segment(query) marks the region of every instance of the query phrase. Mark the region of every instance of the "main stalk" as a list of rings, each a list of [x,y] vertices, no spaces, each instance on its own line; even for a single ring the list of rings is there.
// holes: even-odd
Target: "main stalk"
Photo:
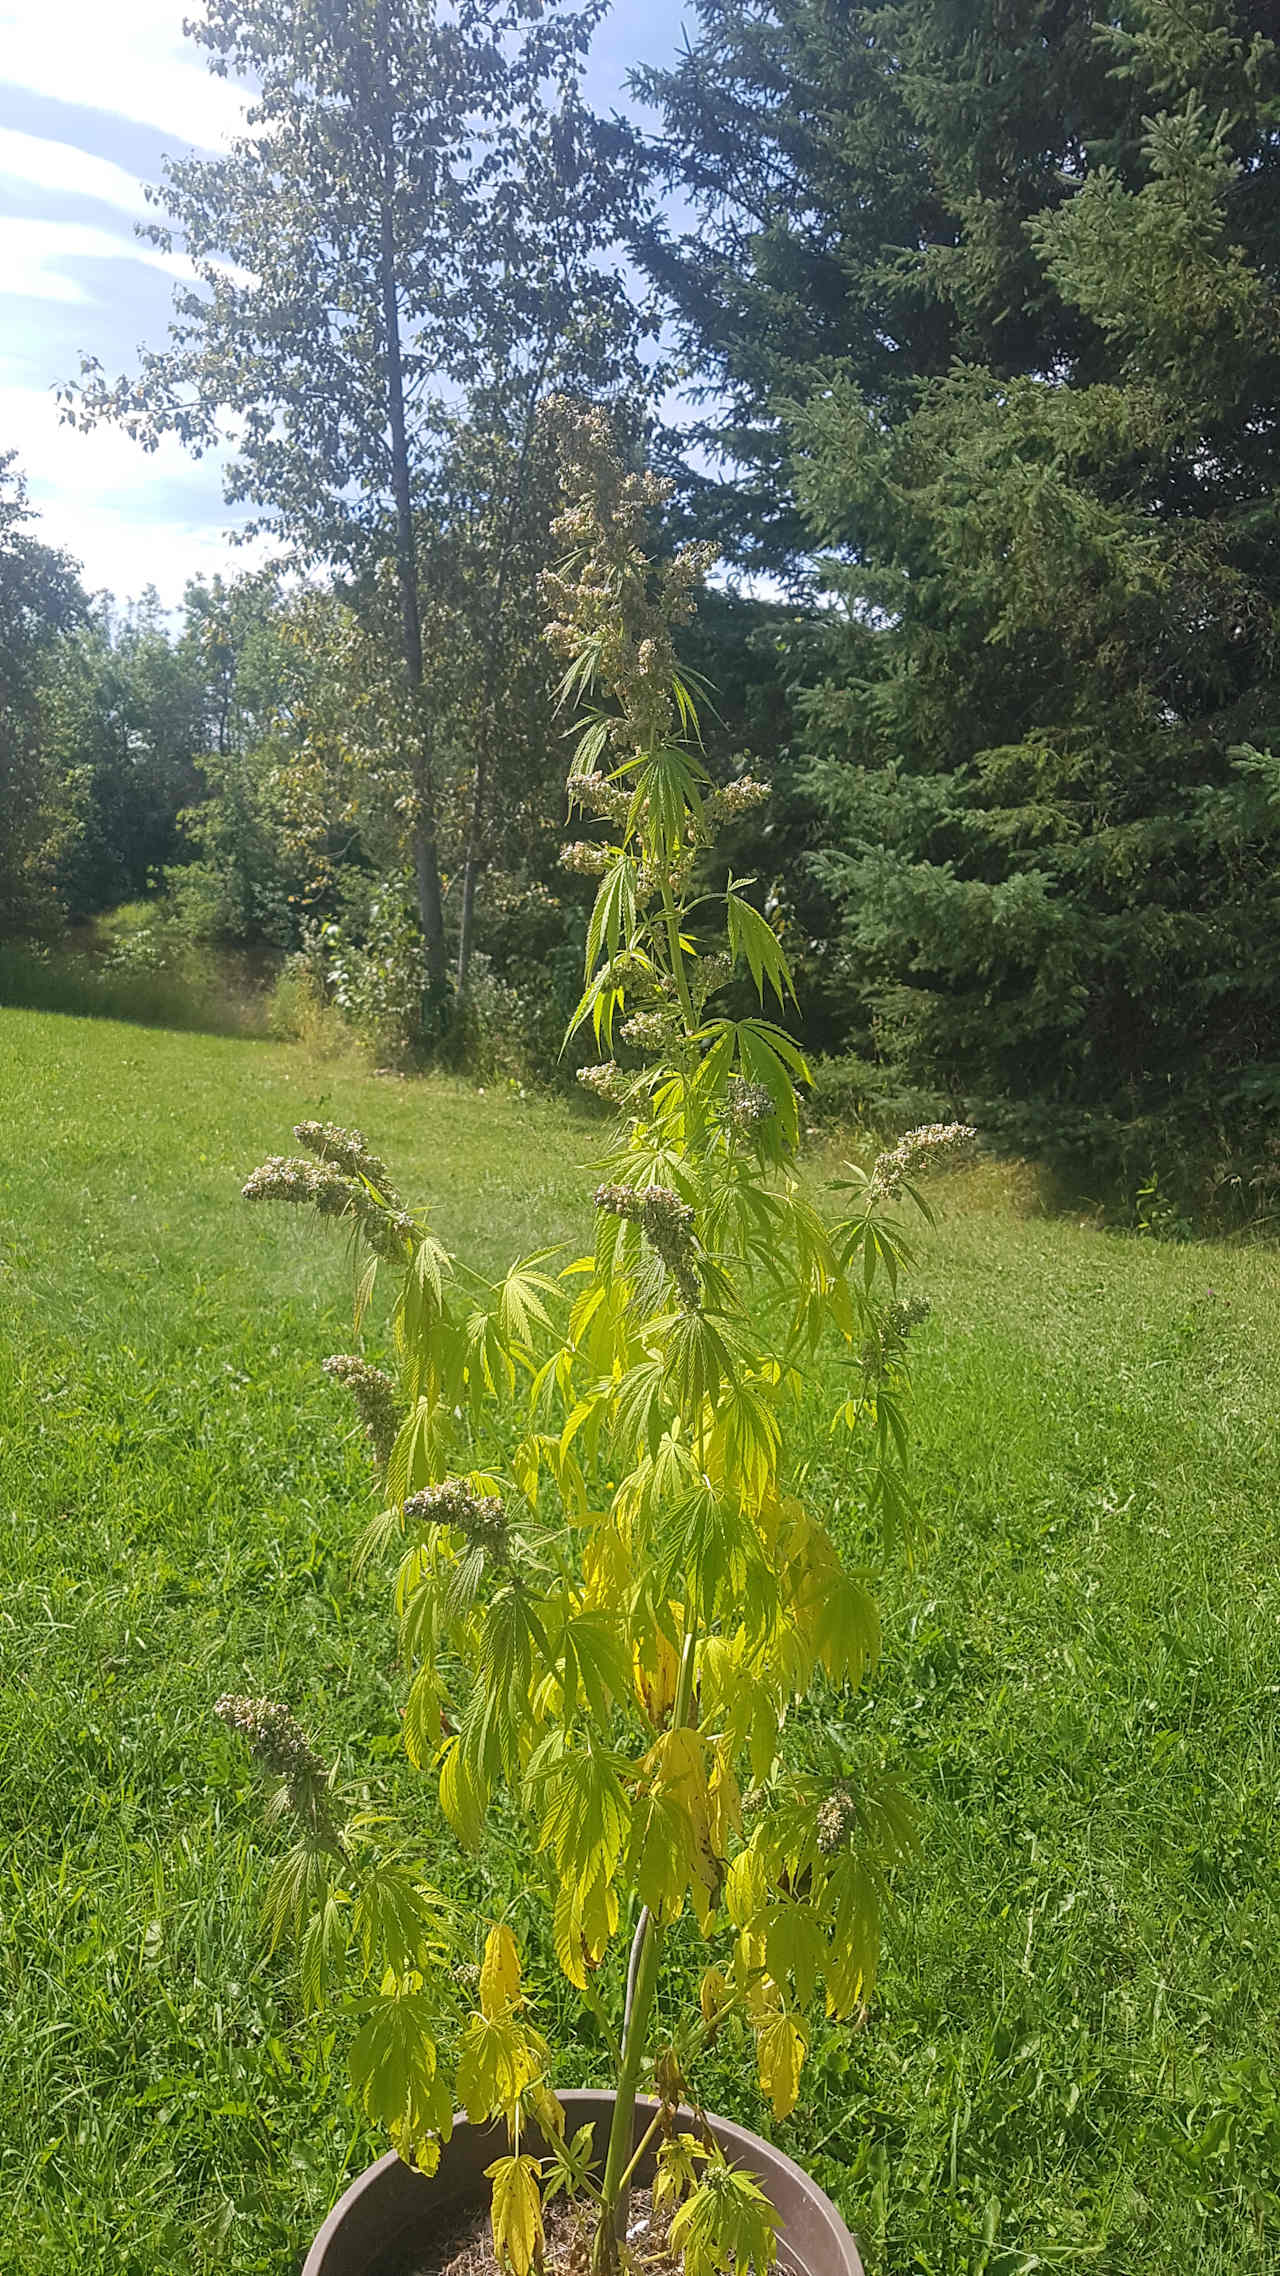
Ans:
[[[628,2180],[633,2157],[636,2099],[648,2043],[649,2032],[666,1928],[645,1906],[639,1920],[628,1973],[628,2005],[625,2019],[621,2062],[602,2184],[600,2217],[593,2246],[592,2263],[596,2276],[604,2276],[618,2266],[618,2248],[625,2231],[629,2197]],[[688,1724],[692,1697],[696,1636],[692,1621],[684,1639],[671,1728]]]

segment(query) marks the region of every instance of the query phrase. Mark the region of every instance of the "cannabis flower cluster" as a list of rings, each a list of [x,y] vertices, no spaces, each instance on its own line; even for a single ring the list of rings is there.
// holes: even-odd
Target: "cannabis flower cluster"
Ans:
[[[476,1495],[461,1479],[447,1479],[411,1494],[404,1502],[404,1518],[432,1524],[452,1526],[462,1533],[468,1541],[496,1561],[505,1561],[508,1540],[504,1503],[497,1497]]]
[[[380,1472],[385,1469],[399,1431],[400,1419],[395,1384],[388,1374],[356,1355],[339,1353],[323,1360],[323,1372],[350,1390],[363,1424],[373,1458]]]
[[[768,1089],[763,1084],[740,1081],[734,1084],[727,1097],[727,1112],[730,1123],[739,1134],[749,1135],[776,1115],[776,1105]]]
[[[857,1812],[853,1797],[846,1788],[835,1788],[820,1804],[817,1814],[817,1848],[824,1854],[831,1854],[841,1847],[856,1822]]]
[[[714,791],[706,801],[707,819],[715,824],[736,820],[766,802],[771,794],[770,785],[744,774]]]
[[[694,1210],[669,1189],[654,1184],[643,1190],[616,1184],[602,1184],[595,1193],[595,1207],[618,1217],[639,1224],[645,1236],[670,1273],[688,1310],[696,1309],[702,1298],[702,1285],[695,1263]]]
[[[598,407],[587,410],[559,395],[545,404],[542,418],[572,476],[575,496],[553,524],[553,534],[569,558],[566,567],[544,573],[540,583],[548,617],[544,635],[553,651],[572,665],[590,648],[596,686],[616,701],[619,717],[609,722],[609,737],[629,755],[670,737],[678,725],[672,686],[680,674],[672,630],[692,616],[700,583],[715,558],[715,546],[704,542],[683,547],[652,573],[648,519],[670,494],[671,485],[648,472],[630,470],[621,458],[608,412]]]
[[[576,1079],[583,1088],[611,1103],[621,1103],[629,1096],[634,1078],[626,1073],[613,1061],[581,1066],[576,1072]]]
[[[572,874],[590,877],[602,877],[612,858],[611,848],[605,842],[571,841],[562,846],[558,857],[560,866]]]
[[[677,1022],[674,1014],[659,1008],[647,1008],[632,1013],[623,1023],[620,1031],[624,1040],[634,1048],[648,1052],[659,1052],[674,1045],[678,1036]]]
[[[927,1125],[907,1132],[892,1149],[880,1154],[873,1165],[870,1182],[871,1192],[879,1199],[894,1199],[902,1187],[966,1148],[976,1139],[977,1131],[966,1123]]]
[[[287,1704],[245,1695],[225,1694],[215,1703],[214,1714],[229,1728],[240,1733],[267,1774],[280,1778],[288,1808],[316,1837],[331,1847],[339,1847],[328,1808],[329,1781],[327,1772]]]
[[[247,1201],[271,1200],[314,1207],[321,1216],[354,1219],[374,1253],[388,1260],[403,1262],[406,1246],[416,1238],[415,1224],[394,1193],[386,1166],[367,1146],[360,1132],[317,1123],[302,1123],[295,1127],[295,1135],[317,1158],[272,1156],[252,1172],[241,1191]]]
[[[586,810],[613,822],[625,822],[631,807],[632,793],[626,788],[595,770],[570,775],[568,787],[571,800]]]
[[[896,1298],[883,1311],[873,1333],[864,1338],[861,1349],[861,1363],[866,1376],[882,1381],[901,1359],[912,1329],[930,1315],[931,1305],[925,1297]]]
[[[401,1205],[393,1187],[390,1171],[381,1158],[371,1149],[360,1131],[318,1121],[304,1121],[294,1127],[294,1137],[307,1152],[341,1172],[346,1177],[365,1180],[377,1190],[384,1201],[393,1208]]]

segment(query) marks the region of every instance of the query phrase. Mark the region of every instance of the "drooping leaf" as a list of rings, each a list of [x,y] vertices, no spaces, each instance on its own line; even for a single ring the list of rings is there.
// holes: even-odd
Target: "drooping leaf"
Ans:
[[[514,2111],[524,2090],[544,2071],[547,2053],[545,2043],[517,2016],[509,2011],[493,2017],[475,2013],[469,2018],[459,2044],[455,2088],[473,2124]]]
[[[439,1785],[440,1803],[445,1816],[460,1841],[468,1848],[478,1848],[482,1834],[487,1792],[477,1781],[459,1735],[455,1735],[449,1741],[441,1762]]]
[[[378,1999],[354,2040],[350,2058],[351,2078],[370,2120],[414,2141],[432,2130],[448,2136],[453,2105],[446,2081],[438,2072],[429,1996],[422,1990],[392,1992]]]
[[[521,1968],[513,1936],[506,1923],[498,1923],[489,1929],[480,1974],[480,1998],[482,2015],[493,2021],[521,2004]]]
[[[511,2276],[528,2276],[536,2259],[540,2265],[544,2246],[540,2192],[541,2162],[526,2154],[500,2157],[484,2170],[492,2183],[491,2222],[495,2253],[500,2267],[511,2272]]]
[[[792,1980],[797,2004],[803,2009],[812,1998],[824,1954],[825,1944],[821,1922],[813,1911],[803,1905],[788,1901],[777,1901],[767,1909],[764,1926],[766,1963],[771,1977],[782,1987],[789,1976]]]
[[[780,1003],[789,995],[794,1001],[795,992],[791,971],[777,934],[767,920],[745,897],[744,888],[754,881],[749,879],[736,881],[730,878],[726,893],[727,925],[731,956],[745,958],[760,1001],[764,1002],[766,984],[771,987]]]
[[[789,2116],[798,2099],[800,2074],[807,2049],[804,2034],[795,2018],[789,2014],[781,2014],[764,2023],[756,2034],[757,2058],[761,2088],[770,2099],[774,2116],[780,2120]]]

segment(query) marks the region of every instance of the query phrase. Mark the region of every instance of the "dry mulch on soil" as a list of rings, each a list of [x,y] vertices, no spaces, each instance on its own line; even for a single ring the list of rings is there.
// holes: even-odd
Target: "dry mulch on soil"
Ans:
[[[494,2251],[487,2198],[444,2208],[431,2237],[415,2239],[379,2265],[375,2276],[502,2276]],[[588,2276],[594,2209],[588,2202],[569,2203],[557,2198],[544,2211],[546,2239],[545,2276]],[[664,2212],[655,2224],[649,2190],[632,2190],[625,2265],[637,2276],[681,2276],[682,2262],[667,2249],[668,2219]]]

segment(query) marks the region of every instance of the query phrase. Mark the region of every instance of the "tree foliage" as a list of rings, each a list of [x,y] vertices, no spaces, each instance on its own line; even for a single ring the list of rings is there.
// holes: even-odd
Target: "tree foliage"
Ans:
[[[58,769],[46,741],[44,685],[52,658],[71,629],[83,619],[86,603],[74,565],[65,554],[39,541],[25,526],[32,518],[24,482],[11,453],[0,453],[0,936],[47,921],[49,894],[55,885],[60,860],[77,827],[76,786]]]
[[[144,352],[138,376],[109,384],[92,363],[66,401],[73,418],[114,418],[148,447],[172,431],[197,453],[232,435],[227,487],[305,563],[345,573],[358,596],[389,565],[396,597],[401,758],[413,781],[407,810],[430,984],[446,982],[439,812],[448,763],[436,740],[430,575],[421,532],[448,524],[458,425],[471,428],[472,451],[492,444],[486,480],[493,527],[488,613],[479,643],[501,659],[508,539],[522,512],[528,441],[539,400],[558,384],[614,391],[636,381],[636,324],[613,248],[632,183],[625,138],[591,118],[578,93],[581,62],[600,8],[527,0],[469,0],[447,11],[426,0],[216,0],[191,28],[216,70],[246,76],[256,90],[244,133],[224,156],[170,162],[159,198],[167,217],[150,234],[193,259],[199,284],[179,291],[168,345]],[[471,896],[492,779],[493,724],[482,701],[470,763],[476,811],[463,894]]]
[[[260,571],[232,579],[193,580],[186,589],[178,653],[197,693],[201,725],[198,791],[180,815],[182,843],[166,881],[177,920],[184,928],[215,942],[293,948],[310,909],[311,867],[290,826],[290,782],[302,717],[315,674],[295,630],[296,600],[286,597],[275,574]]]
[[[652,254],[735,408],[730,445],[760,476],[778,544],[817,543],[834,605],[807,646],[798,755],[840,956],[841,1025],[890,1067],[1035,1143],[1138,1169],[1198,1126],[1228,1171],[1256,1169],[1280,1074],[1280,973],[1276,898],[1275,431],[1280,358],[1275,275],[1280,57],[1261,6],[1041,0],[960,13],[936,0],[861,11],[853,42],[846,10],[821,0],[750,9],[712,5],[691,58],[657,82],[705,228]],[[729,127],[746,157],[738,188],[725,171]]]
[[[83,626],[61,644],[46,679],[41,738],[47,761],[63,784],[74,787],[78,826],[59,859],[57,881],[61,897],[70,915],[81,918],[157,886],[163,869],[184,851],[179,817],[205,787],[199,770],[206,730],[202,687],[185,645],[171,639],[154,590],[132,607],[117,613],[106,596],[97,597]]]

